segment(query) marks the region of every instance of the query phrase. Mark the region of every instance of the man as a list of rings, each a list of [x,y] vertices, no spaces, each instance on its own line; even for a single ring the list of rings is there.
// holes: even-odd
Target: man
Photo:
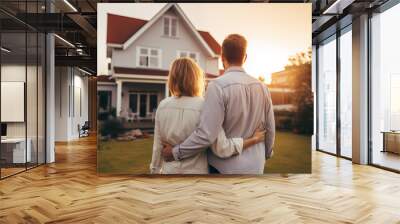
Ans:
[[[266,130],[265,143],[257,144],[237,155],[232,157],[223,159],[218,157],[211,152],[208,153],[208,160],[211,173],[234,174],[263,174],[265,159],[271,157],[275,134],[275,124],[271,99],[270,94],[265,85],[255,78],[247,74],[242,67],[247,57],[246,51],[247,47],[247,41],[243,36],[236,34],[231,34],[223,41],[222,48],[222,61],[226,72],[220,77],[210,82],[207,89],[204,105],[201,113],[200,122],[197,128],[185,141],[178,145],[173,146],[165,144],[162,152],[163,156],[166,161],[179,160],[193,156],[210,146],[216,139],[222,127],[228,138],[237,137],[248,138],[258,129],[262,128]]]

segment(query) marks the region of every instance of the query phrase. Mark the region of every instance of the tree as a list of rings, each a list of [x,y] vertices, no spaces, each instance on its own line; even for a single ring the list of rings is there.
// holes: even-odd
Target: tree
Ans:
[[[311,75],[311,65],[312,51],[310,47],[306,52],[300,52],[293,56],[289,57],[288,61],[288,65],[284,66],[286,70],[291,70],[295,73],[292,85],[294,90],[292,97],[292,101],[296,108],[296,111],[293,118],[293,130],[296,132],[306,134],[313,134],[313,97],[311,83],[312,76]]]

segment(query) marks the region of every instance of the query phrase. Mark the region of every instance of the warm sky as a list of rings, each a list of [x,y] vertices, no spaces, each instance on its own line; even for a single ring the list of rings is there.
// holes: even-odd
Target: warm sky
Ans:
[[[267,3],[185,3],[179,5],[183,10],[195,27],[199,30],[209,31],[220,44],[229,33],[238,33],[244,35],[248,41],[248,56],[247,61],[244,66],[247,72],[252,75],[257,77],[261,75],[268,81],[271,73],[282,70],[289,56],[306,49],[311,46],[311,4],[297,4],[291,3],[287,4]],[[109,13],[149,20],[166,4],[164,3],[98,3],[98,49],[97,54],[98,60],[98,70],[99,74],[107,74],[106,51],[106,14]]]

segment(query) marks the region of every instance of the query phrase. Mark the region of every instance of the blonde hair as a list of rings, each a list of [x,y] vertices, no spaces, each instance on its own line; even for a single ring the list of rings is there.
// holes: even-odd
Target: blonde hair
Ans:
[[[168,79],[168,87],[172,95],[177,97],[186,96],[191,96],[189,97],[198,96],[202,96],[204,91],[204,75],[202,70],[199,66],[193,59],[187,57],[183,57],[175,60],[172,64],[169,72]]]

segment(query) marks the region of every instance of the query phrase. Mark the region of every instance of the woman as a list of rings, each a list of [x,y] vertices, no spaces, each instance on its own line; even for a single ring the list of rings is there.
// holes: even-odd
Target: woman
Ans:
[[[180,161],[165,162],[161,155],[162,147],[162,141],[175,145],[180,143],[186,139],[195,129],[199,121],[203,103],[204,81],[204,76],[202,71],[198,65],[190,58],[179,58],[174,61],[171,67],[167,84],[172,96],[161,101],[156,112],[153,151],[152,160],[150,166],[151,173],[156,174],[209,174],[206,151],[205,150],[192,157],[184,159]],[[263,141],[265,133],[264,131],[257,131],[251,138],[243,140],[242,138],[233,138],[227,139],[223,130],[219,134],[216,141],[211,147],[214,154],[222,158],[230,157],[241,153],[243,149]]]

